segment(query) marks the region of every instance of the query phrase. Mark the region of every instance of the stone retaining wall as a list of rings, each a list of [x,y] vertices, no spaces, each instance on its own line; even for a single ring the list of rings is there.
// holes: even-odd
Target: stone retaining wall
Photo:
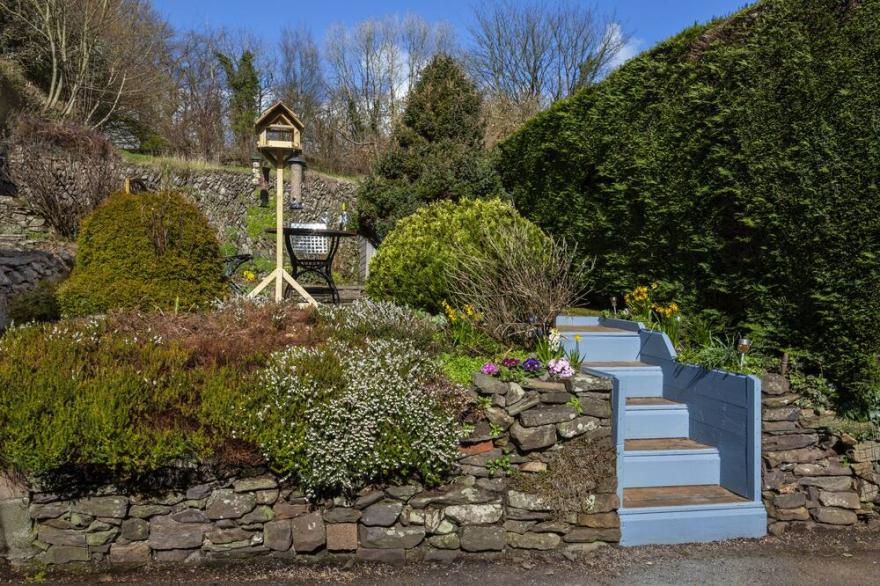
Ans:
[[[834,432],[828,428],[834,416],[820,416],[812,409],[799,407],[800,396],[791,391],[788,381],[780,375],[766,375],[763,382],[763,495],[768,514],[770,532],[777,534],[793,526],[811,527],[816,526],[836,527],[866,524],[880,530],[880,520],[877,510],[880,504],[880,442],[873,441],[861,442],[845,433]]]
[[[59,280],[65,278],[72,267],[73,260],[70,254],[62,250],[52,252],[35,250],[25,251],[4,250],[0,248],[0,329],[6,327],[8,321],[7,316],[7,304],[10,297],[14,294],[32,289],[42,280]]]
[[[110,485],[76,499],[45,492],[29,492],[29,512],[34,534],[30,558],[43,563],[91,562],[98,563],[194,562],[203,560],[260,556],[284,557],[354,555],[362,559],[395,562],[420,559],[445,560],[468,554],[513,550],[561,550],[571,556],[619,540],[618,502],[612,460],[610,477],[591,478],[587,472],[571,481],[578,483],[580,498],[525,492],[521,484],[555,472],[556,462],[574,442],[613,452],[610,423],[610,380],[582,374],[565,383],[533,381],[521,385],[477,375],[473,392],[485,405],[485,420],[477,423],[462,447],[456,478],[449,484],[427,490],[417,483],[364,489],[355,498],[315,502],[278,477],[266,472],[212,480],[161,494],[146,495],[123,492]]]

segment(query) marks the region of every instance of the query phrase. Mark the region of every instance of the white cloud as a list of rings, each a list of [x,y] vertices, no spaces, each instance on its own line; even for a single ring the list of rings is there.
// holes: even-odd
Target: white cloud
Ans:
[[[627,61],[639,54],[644,41],[635,37],[630,37],[623,45],[620,50],[611,61],[609,64],[609,69],[615,69]],[[623,31],[618,23],[610,23],[608,33],[617,41],[623,38]]]

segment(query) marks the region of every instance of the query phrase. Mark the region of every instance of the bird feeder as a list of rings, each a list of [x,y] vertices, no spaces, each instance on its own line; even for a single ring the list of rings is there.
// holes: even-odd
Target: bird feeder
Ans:
[[[290,163],[300,160],[302,123],[293,111],[282,102],[278,101],[259,116],[255,123],[255,131],[257,138],[257,149],[262,155],[276,170],[276,268],[248,295],[253,298],[274,281],[276,302],[282,301],[285,281],[302,296],[308,305],[318,305],[305,289],[284,269],[284,221],[283,216],[284,208],[283,181],[284,167]],[[293,173],[292,180],[292,191],[295,195],[301,192],[302,173]],[[300,166],[295,164],[296,169],[300,171]]]

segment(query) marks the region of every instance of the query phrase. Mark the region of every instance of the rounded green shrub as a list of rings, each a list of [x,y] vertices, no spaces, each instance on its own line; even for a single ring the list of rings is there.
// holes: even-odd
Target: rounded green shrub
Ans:
[[[62,284],[58,292],[62,313],[72,316],[100,313],[116,308],[187,309],[202,306],[226,293],[220,249],[215,233],[197,207],[175,192],[113,195],[83,221],[80,232],[75,266],[69,280]]]
[[[370,274],[367,284],[367,292],[372,299],[388,300],[436,313],[441,310],[443,301],[450,298],[449,278],[461,258],[483,255],[488,244],[486,240],[516,225],[524,226],[536,245],[545,237],[540,229],[524,218],[509,204],[498,199],[488,200],[462,200],[458,202],[441,201],[422,208],[399,222],[384,240],[370,266]]]

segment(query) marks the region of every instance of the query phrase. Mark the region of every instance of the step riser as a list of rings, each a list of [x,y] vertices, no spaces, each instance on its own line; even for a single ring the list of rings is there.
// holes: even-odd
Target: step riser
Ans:
[[[663,397],[663,372],[658,368],[621,368],[609,367],[595,368],[585,367],[586,371],[614,377],[618,378],[619,390],[623,397]]]
[[[573,326],[595,326],[599,324],[600,318],[597,316],[583,316],[563,315],[559,315],[556,319],[555,323],[556,327]]]
[[[655,453],[651,454],[643,453],[624,453],[623,487],[628,488],[716,484],[720,483],[720,459],[717,453],[683,454],[669,455]]]
[[[738,538],[758,538],[766,535],[767,523],[766,513],[762,505],[747,507],[737,507],[702,510],[671,510],[667,512],[639,513],[623,509],[619,511],[621,524],[621,545],[629,546],[717,541]]]
[[[684,438],[689,437],[689,418],[687,409],[635,409],[627,408],[624,420],[624,439],[643,439]]]
[[[567,351],[578,350],[585,361],[634,361],[639,359],[641,343],[639,336],[603,335],[595,335],[583,334],[579,343],[574,338],[575,334],[566,332],[562,337],[562,346]]]

